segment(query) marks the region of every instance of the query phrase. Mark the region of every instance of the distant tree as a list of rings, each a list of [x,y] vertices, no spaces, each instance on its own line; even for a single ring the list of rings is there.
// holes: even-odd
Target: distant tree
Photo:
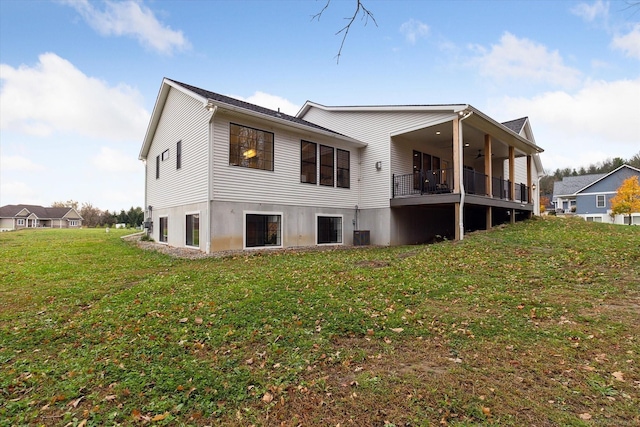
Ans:
[[[640,152],[639,152],[636,154],[627,161],[627,164],[630,166],[640,169]]]
[[[73,200],[69,200],[65,202],[59,201],[53,202],[51,206],[54,207],[65,207],[72,208],[77,211],[78,211],[78,202]]]
[[[545,212],[547,207],[550,203],[550,199],[546,196],[541,196],[540,199],[540,212]]]
[[[127,222],[128,226],[134,228],[139,226],[143,223],[144,219],[144,212],[140,206],[135,208],[132,206],[126,214],[128,218]]]
[[[90,203],[83,203],[81,208],[79,212],[83,219],[83,225],[90,227],[95,227],[100,224],[101,210],[95,207]]]
[[[102,226],[112,227],[116,222],[116,219],[115,214],[110,213],[109,210],[104,210],[106,211],[101,212],[100,216],[99,225]]]
[[[632,219],[631,214],[640,212],[640,183],[637,176],[632,176],[624,181],[618,189],[616,195],[611,200],[612,213],[616,215],[620,214],[629,216],[629,224],[632,225]]]
[[[127,224],[129,220],[128,217],[127,212],[126,214],[125,210],[121,210],[119,214],[116,217],[117,223],[122,224]]]

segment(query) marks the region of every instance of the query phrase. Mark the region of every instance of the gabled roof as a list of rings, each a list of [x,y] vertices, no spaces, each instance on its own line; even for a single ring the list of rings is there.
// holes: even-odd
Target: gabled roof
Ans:
[[[593,174],[574,176],[563,177],[563,180],[554,182],[553,201],[559,196],[565,196],[576,195],[613,174],[624,168],[627,168],[640,173],[640,169],[625,164],[608,173]]]
[[[6,205],[1,207],[0,208],[0,218],[25,218],[34,215],[40,219],[61,219],[68,215],[72,211],[76,213],[81,220],[82,218],[73,208],[67,207],[45,207],[37,205]]]
[[[203,103],[203,108],[208,106],[217,107],[277,122],[283,125],[326,135],[363,147],[367,144],[326,128],[307,121],[303,119],[233,98],[170,79],[164,77],[140,153],[139,158],[145,160],[152,141],[170,88],[175,88],[197,99]]]
[[[607,174],[591,174],[587,175],[583,175],[563,177],[562,181],[558,181],[554,182],[553,200],[554,199],[559,196],[575,195],[580,190],[605,176]]]
[[[528,117],[525,117],[521,118],[505,122],[501,124],[510,129],[514,132],[518,134],[520,134],[522,131],[525,124],[528,120]]]
[[[576,193],[579,193],[583,191],[608,177],[608,176],[612,175],[616,173],[620,170],[624,168],[627,168],[640,173],[640,169],[638,169],[629,165],[624,164],[609,173],[604,174],[600,177],[576,191]]]

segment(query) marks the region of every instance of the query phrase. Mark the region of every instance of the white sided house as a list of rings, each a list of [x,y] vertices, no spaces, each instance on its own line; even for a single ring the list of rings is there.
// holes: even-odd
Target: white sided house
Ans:
[[[146,226],[154,240],[176,247],[191,247],[207,252],[242,249],[361,244],[392,245],[420,243],[439,238],[462,239],[466,231],[490,228],[499,223],[516,221],[539,213],[537,182],[543,171],[538,154],[543,151],[535,144],[528,118],[500,124],[469,105],[332,107],[307,102],[295,117],[168,79],[163,80],[139,157],[146,163],[145,186]]]

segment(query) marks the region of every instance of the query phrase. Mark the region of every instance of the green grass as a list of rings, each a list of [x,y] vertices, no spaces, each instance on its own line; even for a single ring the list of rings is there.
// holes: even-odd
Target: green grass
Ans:
[[[467,236],[464,241],[424,246],[259,253],[195,260],[176,259],[121,241],[122,230],[31,230],[0,234],[0,426],[27,425],[266,425],[527,425],[638,425],[640,401],[640,227],[613,226],[559,219],[529,221]]]

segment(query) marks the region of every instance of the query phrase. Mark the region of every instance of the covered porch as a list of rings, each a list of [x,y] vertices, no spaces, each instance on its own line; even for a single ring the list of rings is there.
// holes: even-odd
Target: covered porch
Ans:
[[[402,216],[410,214],[421,215],[438,211],[437,222],[445,222],[442,229],[453,229],[452,238],[461,240],[465,232],[477,229],[488,229],[503,222],[511,222],[530,217],[534,210],[532,194],[535,190],[535,178],[532,172],[532,156],[541,151],[534,143],[469,106],[446,120],[415,129],[407,129],[391,135],[391,209],[403,209]],[[441,214],[443,208],[450,212],[445,219]]]

